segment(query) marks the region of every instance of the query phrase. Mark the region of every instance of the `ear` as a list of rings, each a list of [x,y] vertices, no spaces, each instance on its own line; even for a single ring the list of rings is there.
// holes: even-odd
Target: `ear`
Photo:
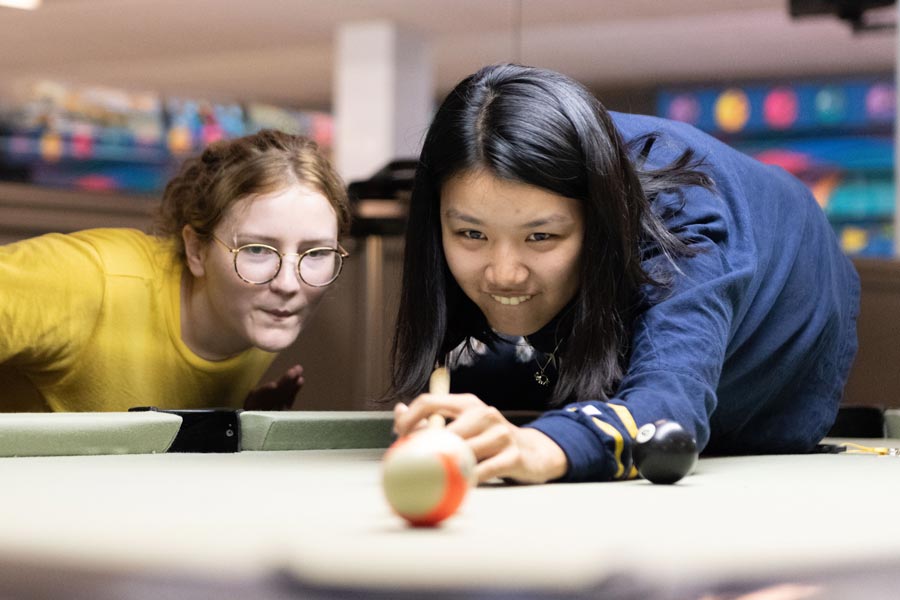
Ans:
[[[201,240],[195,230],[189,225],[185,225],[182,230],[182,236],[185,248],[187,267],[195,278],[199,278],[205,275],[205,262],[208,245]]]

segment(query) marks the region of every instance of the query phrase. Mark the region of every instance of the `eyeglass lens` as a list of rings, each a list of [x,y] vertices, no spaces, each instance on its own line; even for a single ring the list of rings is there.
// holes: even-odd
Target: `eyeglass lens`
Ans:
[[[264,246],[250,245],[242,248],[236,253],[235,266],[239,276],[252,283],[267,283],[276,277],[280,269],[281,263],[281,258],[275,250]],[[317,249],[302,255],[298,267],[300,278],[309,285],[318,286],[326,285],[334,281],[340,273],[343,260],[337,250],[327,249]]]

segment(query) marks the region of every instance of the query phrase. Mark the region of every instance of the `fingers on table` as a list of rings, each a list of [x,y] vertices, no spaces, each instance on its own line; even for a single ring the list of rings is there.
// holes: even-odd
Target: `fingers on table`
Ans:
[[[513,427],[496,408],[485,405],[481,405],[461,412],[447,428],[468,441],[476,453],[476,457],[480,459],[495,453],[503,446],[511,442],[511,431]]]
[[[520,450],[517,445],[516,434],[518,428],[511,424],[496,408],[484,405],[482,409],[474,408],[463,413],[447,428],[465,439],[479,463],[477,470],[479,481],[483,482],[496,477],[509,475],[517,469],[520,462]]]
[[[448,395],[423,394],[418,397],[408,406],[403,409],[399,409],[395,406],[394,414],[395,426],[398,435],[405,435],[419,427],[423,422],[427,423],[429,418],[433,415],[439,415],[446,419],[455,417],[459,412]]]
[[[520,454],[517,447],[513,446],[505,446],[500,452],[478,462],[476,469],[476,475],[479,482],[482,483],[497,478],[515,478],[518,472],[520,463]]]
[[[399,403],[394,406],[395,433],[400,436],[406,435],[421,427],[440,426],[445,419],[451,421],[446,426],[448,430],[458,435],[468,443],[479,463],[476,471],[480,482],[515,474],[519,469],[521,453],[516,443],[515,433],[517,429],[496,408],[485,404],[472,395],[429,394],[421,394],[409,406]]]

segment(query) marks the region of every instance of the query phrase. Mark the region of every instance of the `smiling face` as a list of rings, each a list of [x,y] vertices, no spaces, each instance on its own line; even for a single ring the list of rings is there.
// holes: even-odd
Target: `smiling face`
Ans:
[[[182,334],[188,346],[200,355],[210,359],[223,358],[253,347],[273,352],[283,350],[294,341],[315,310],[327,288],[309,286],[298,279],[296,255],[284,257],[279,274],[270,283],[259,285],[244,282],[235,272],[233,254],[220,243],[202,243],[187,226],[184,234],[189,269],[193,277],[183,304]],[[338,226],[335,211],[325,196],[310,187],[296,184],[272,193],[243,199],[233,205],[213,233],[232,249],[251,243],[267,244],[284,253],[299,253],[316,246],[337,248]]]
[[[449,269],[465,294],[478,306],[494,330],[507,335],[526,335],[534,333],[549,322],[575,295],[579,287],[580,252],[582,247],[584,220],[579,202],[536,187],[501,179],[482,171],[474,171],[449,179],[441,190],[441,222],[443,246]]]

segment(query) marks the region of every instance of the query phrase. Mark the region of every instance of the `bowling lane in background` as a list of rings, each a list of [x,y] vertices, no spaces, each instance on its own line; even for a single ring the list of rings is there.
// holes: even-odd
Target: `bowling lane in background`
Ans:
[[[757,82],[724,86],[675,86],[661,91],[657,99],[657,114],[692,124],[765,163],[780,166],[808,185],[832,224],[844,251],[850,256],[891,257],[894,253],[894,190],[893,181],[896,93],[892,75],[854,78]]]

